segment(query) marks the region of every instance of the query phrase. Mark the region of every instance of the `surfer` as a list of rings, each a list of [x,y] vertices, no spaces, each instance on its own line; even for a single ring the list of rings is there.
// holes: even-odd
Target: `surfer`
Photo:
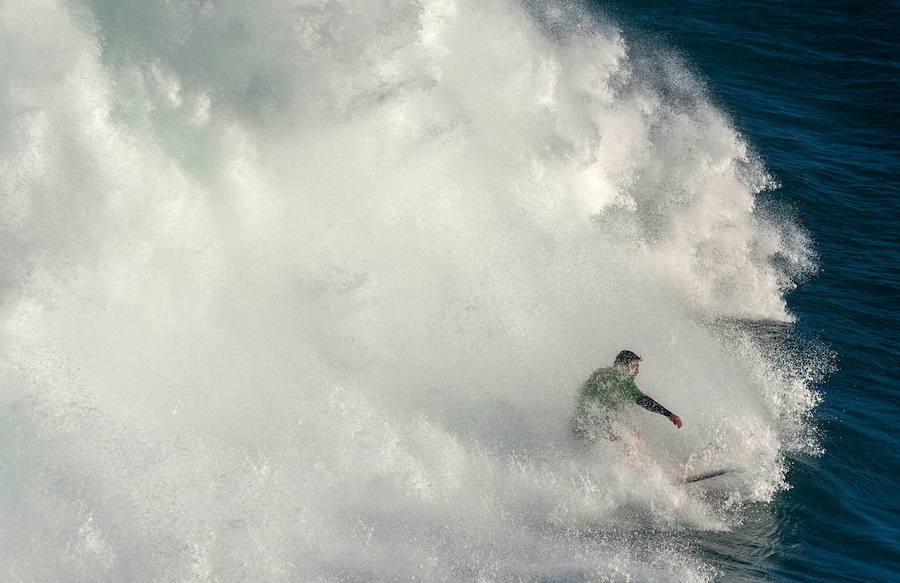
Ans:
[[[573,423],[573,430],[579,437],[592,441],[599,439],[618,441],[622,439],[629,429],[618,418],[627,403],[633,403],[651,412],[660,414],[668,418],[677,428],[681,428],[683,424],[681,419],[656,401],[643,393],[633,380],[639,372],[641,358],[633,352],[623,349],[615,359],[613,366],[596,370],[581,387]]]

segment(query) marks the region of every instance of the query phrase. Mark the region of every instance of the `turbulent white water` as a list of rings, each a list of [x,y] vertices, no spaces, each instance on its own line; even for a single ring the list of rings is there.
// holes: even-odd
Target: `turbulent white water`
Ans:
[[[785,484],[785,453],[817,448],[807,417],[817,398],[809,386],[817,371],[734,328],[709,324],[722,319],[791,320],[782,296],[814,264],[808,241],[792,221],[755,210],[754,196],[774,182],[682,62],[565,3],[523,7],[507,0],[342,2],[325,0],[70,2],[7,0],[0,3],[0,255],[2,408],[0,412],[0,579],[14,581],[154,581],[585,580],[595,578],[704,580],[716,570],[670,536],[644,543],[641,534],[726,529],[739,522],[747,502],[767,501]],[[637,468],[616,448],[586,449],[573,442],[568,425],[578,384],[624,347],[645,357],[639,385],[685,419],[680,432],[659,415],[634,414],[654,462]],[[672,485],[685,463],[697,470],[723,465],[744,469],[705,488]]]

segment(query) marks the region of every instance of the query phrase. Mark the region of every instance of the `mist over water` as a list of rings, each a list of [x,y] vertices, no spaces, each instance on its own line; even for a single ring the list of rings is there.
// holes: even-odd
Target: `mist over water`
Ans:
[[[509,2],[213,2],[10,2],[0,7],[0,215],[3,376],[0,465],[0,559],[10,580],[585,580],[596,576],[705,581],[716,570],[681,544],[676,533],[727,529],[741,522],[747,507],[787,487],[785,454],[819,451],[809,416],[828,357],[817,348],[755,334],[745,321],[792,322],[783,295],[816,269],[811,242],[792,218],[756,208],[755,194],[778,186],[681,60],[568,3],[519,6]],[[624,347],[643,355],[640,387],[685,419],[680,432],[660,416],[635,413],[649,456],[638,466],[616,447],[583,448],[568,432],[576,390],[586,377]],[[674,485],[683,474],[718,467],[741,469],[705,487]]]

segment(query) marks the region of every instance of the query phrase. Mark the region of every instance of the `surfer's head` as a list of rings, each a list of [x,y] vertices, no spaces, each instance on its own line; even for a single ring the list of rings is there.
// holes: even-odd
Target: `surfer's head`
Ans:
[[[633,377],[638,374],[640,365],[641,358],[633,352],[628,350],[622,350],[617,355],[613,365],[627,372]]]

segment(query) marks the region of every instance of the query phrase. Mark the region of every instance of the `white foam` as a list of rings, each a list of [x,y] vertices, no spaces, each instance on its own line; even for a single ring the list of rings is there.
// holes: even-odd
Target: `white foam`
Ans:
[[[3,475],[0,555],[10,577],[31,580],[334,580],[351,579],[500,580],[609,577],[703,581],[715,572],[670,537],[659,550],[627,534],[650,526],[663,532],[725,529],[740,522],[744,503],[769,500],[785,484],[785,453],[818,448],[808,420],[816,375],[734,331],[726,333],[705,323],[724,317],[790,321],[782,294],[814,264],[808,240],[790,219],[758,213],[753,197],[774,182],[685,67],[662,53],[653,67],[619,30],[560,4],[527,11],[505,2],[444,2],[425,2],[120,3],[76,9],[51,2],[8,2],[3,10],[1,235],[5,250],[2,275]],[[580,450],[567,431],[575,390],[593,368],[604,365],[623,347],[645,356],[640,385],[686,420],[680,433],[660,417],[637,417],[654,461],[638,469],[616,449]],[[722,482],[722,497],[711,499],[672,483],[684,463],[751,468]]]

